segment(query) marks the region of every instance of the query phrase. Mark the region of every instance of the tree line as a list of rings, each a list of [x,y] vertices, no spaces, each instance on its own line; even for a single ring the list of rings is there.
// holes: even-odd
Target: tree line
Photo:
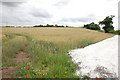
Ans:
[[[36,25],[32,27],[71,27],[69,26],[65,25],[67,26],[60,25],[54,24],[56,25],[45,24],[47,25],[43,25],[39,24],[41,25]]]
[[[97,24],[93,22],[89,24],[85,24],[83,27],[88,29],[101,31],[104,32],[103,31],[104,29],[104,31],[106,33],[110,33],[119,34],[120,36],[120,30],[116,30],[115,32],[113,25],[113,21],[112,21],[115,16],[113,15],[109,15],[111,16],[108,16],[104,19],[103,20],[98,22],[98,24]],[[66,24],[66,26],[55,24],[56,25],[45,24],[47,25],[43,25],[39,24],[41,25],[36,25],[32,27],[69,27],[71,26],[67,26]],[[102,30],[101,30],[100,25],[103,25],[102,29]],[[16,27],[14,26],[4,26],[7,27]],[[20,26],[19,26],[17,27],[22,27]]]

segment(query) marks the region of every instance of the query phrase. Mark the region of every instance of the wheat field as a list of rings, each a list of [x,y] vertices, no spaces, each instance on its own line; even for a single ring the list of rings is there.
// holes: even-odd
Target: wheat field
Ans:
[[[41,40],[56,42],[72,42],[81,41],[87,39],[91,39],[97,42],[98,41],[114,36],[113,34],[109,34],[96,31],[92,30],[90,30],[83,28],[52,28],[48,27],[46,28],[3,28],[2,30],[3,34],[6,33],[13,33],[26,34],[32,36],[34,39]]]

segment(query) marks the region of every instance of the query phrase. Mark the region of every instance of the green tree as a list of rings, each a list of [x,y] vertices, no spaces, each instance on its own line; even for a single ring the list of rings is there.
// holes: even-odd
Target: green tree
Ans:
[[[85,28],[93,30],[100,30],[100,29],[99,25],[94,23],[93,21],[92,23],[84,25]]]
[[[100,25],[104,25],[103,28],[105,32],[105,33],[109,33],[110,31],[114,30],[114,28],[112,24],[113,24],[113,23],[112,19],[116,16],[110,15],[112,16],[107,16],[104,20],[99,22]]]

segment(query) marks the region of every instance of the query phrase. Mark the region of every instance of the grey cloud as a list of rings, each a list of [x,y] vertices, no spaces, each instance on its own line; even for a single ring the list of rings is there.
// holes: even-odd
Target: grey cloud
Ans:
[[[95,17],[92,15],[88,15],[90,16],[83,17],[79,18],[81,17],[77,18],[64,18],[60,21],[71,22],[87,22],[95,20]]]
[[[6,13],[2,15],[2,21],[3,25],[31,25],[38,24],[42,23],[40,24],[45,23],[43,22],[47,19],[46,18],[36,17],[34,17],[39,15],[35,14],[37,15],[33,14],[36,16],[32,16],[34,15],[28,11],[30,10],[32,12],[38,13],[37,12],[37,10],[39,11],[42,9],[39,10],[37,8],[36,10],[30,9],[27,11],[21,9],[23,8],[20,7],[16,9],[12,10],[11,11],[12,7],[11,9],[7,7],[6,6],[3,13]],[[18,9],[20,10],[17,10]]]
[[[2,2],[2,5],[9,7],[17,7],[23,3],[24,2]]]
[[[85,18],[66,18],[62,19],[62,21],[69,22],[80,22],[78,21],[83,22],[88,22],[89,20]]]
[[[28,0],[26,0],[0,0],[0,2],[24,2]]]
[[[30,20],[27,18],[28,19],[20,17],[18,18],[19,17],[15,17],[16,21],[21,22],[31,22],[31,20]]]
[[[51,18],[52,16],[53,15],[49,14],[47,10],[43,9],[32,9],[30,13],[31,13],[32,16],[36,17],[47,18]]]
[[[37,20],[31,17],[27,18],[29,17],[23,17],[11,16],[5,17],[7,16],[3,17],[2,21],[3,25],[34,25],[36,23],[41,23],[44,22],[40,19],[41,20]]]
[[[62,6],[67,4],[72,0],[61,0],[55,4],[53,5],[58,6]]]

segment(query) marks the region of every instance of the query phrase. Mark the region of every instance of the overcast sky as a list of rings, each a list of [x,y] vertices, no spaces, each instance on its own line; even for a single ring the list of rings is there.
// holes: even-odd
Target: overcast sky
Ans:
[[[0,18],[2,18],[2,22],[1,20],[2,25],[8,25],[25,26],[29,25],[48,24],[55,24],[64,25],[73,26],[77,27],[82,26],[85,24],[93,22],[97,23],[102,20],[107,16],[111,15],[115,15],[115,18],[113,19],[115,28],[116,30],[118,26],[118,4],[119,0],[2,0],[2,4],[0,6],[2,9],[0,13],[1,14]]]

